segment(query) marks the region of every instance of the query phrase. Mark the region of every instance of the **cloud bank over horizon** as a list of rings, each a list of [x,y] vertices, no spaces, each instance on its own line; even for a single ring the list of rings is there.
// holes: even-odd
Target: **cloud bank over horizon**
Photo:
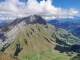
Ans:
[[[60,7],[56,7],[53,5],[52,4],[52,0],[45,0],[47,1],[43,0],[39,2],[41,3],[37,2],[37,0],[28,0],[28,1],[24,3],[25,2],[21,2],[18,0],[7,0],[4,2],[0,3],[0,20],[1,18],[5,19],[9,19],[10,18],[11,19],[19,17],[23,17],[32,15],[37,14],[35,15],[40,15],[46,19],[48,20],[51,19],[64,18],[69,18],[80,17],[80,10],[74,8],[66,9]]]

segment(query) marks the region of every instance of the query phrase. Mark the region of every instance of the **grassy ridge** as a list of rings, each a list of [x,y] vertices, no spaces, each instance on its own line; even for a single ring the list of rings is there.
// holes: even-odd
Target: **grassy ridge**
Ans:
[[[13,57],[16,57],[14,56],[17,48],[17,44],[19,44],[21,49],[20,53],[19,51],[17,57],[19,60],[68,60],[71,58],[64,53],[59,53],[58,51],[54,50],[55,44],[56,46],[55,41],[55,36],[53,39],[52,34],[55,32],[56,28],[49,25],[43,25],[37,24],[31,25],[32,24],[28,25],[26,26],[28,27],[21,29],[23,28],[19,28],[20,33],[19,34],[16,38],[16,40],[3,52]]]

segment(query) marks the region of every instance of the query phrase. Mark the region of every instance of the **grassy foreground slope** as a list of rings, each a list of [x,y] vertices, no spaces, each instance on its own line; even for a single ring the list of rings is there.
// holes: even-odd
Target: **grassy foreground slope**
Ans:
[[[18,36],[17,35],[16,40],[3,52],[11,56],[13,60],[14,58],[15,57],[20,60],[68,60],[71,58],[68,56],[64,53],[59,53],[58,51],[54,50],[54,48],[56,44],[55,43],[56,39],[55,38],[55,34],[53,38],[52,35],[56,30],[56,29],[53,25],[53,27],[49,25],[33,24],[35,25],[29,24],[31,25],[27,25],[26,28],[20,28],[19,26],[19,32],[20,32]],[[4,59],[7,60],[9,59]]]

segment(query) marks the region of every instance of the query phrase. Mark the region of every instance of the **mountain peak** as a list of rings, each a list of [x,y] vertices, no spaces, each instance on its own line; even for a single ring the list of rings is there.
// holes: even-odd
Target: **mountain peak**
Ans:
[[[36,15],[32,15],[28,17],[19,18],[15,19],[12,23],[9,24],[12,26],[13,26],[22,22],[23,21],[27,24],[37,24],[35,23],[46,25],[47,24],[46,20],[41,17],[41,16]]]

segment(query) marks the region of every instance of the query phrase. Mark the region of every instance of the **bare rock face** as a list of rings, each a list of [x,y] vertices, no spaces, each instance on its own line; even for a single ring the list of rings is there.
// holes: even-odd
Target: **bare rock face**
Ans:
[[[31,16],[27,18],[23,18],[23,20],[25,20],[27,24],[37,24],[35,23],[46,25],[47,24],[46,20],[45,20],[41,17],[36,15],[32,15],[34,16]]]
[[[10,22],[10,26],[14,26],[14,25],[18,24],[23,21],[27,24],[38,24],[36,23],[46,25],[47,24],[46,19],[45,21],[42,17],[35,15],[33,15],[28,17],[19,18],[15,20],[11,23]]]

